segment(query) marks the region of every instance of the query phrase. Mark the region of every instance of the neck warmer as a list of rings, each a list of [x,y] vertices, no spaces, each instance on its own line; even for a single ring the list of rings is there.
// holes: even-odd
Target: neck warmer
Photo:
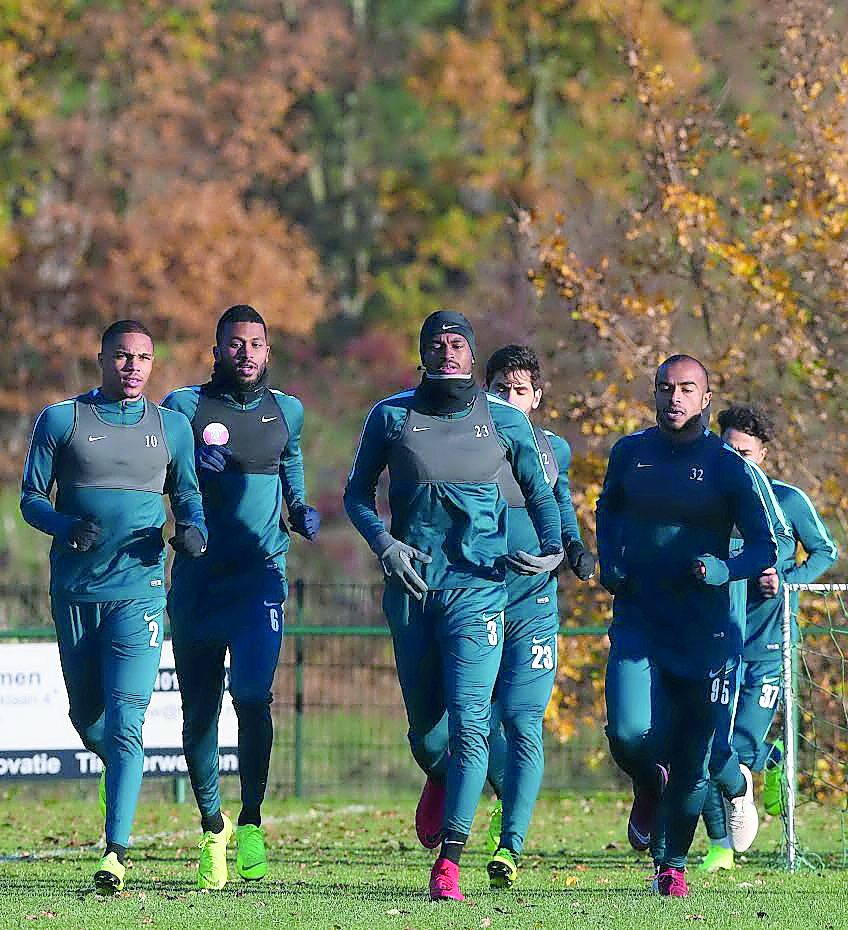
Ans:
[[[442,375],[425,372],[415,394],[415,410],[426,415],[446,415],[460,412],[470,407],[479,393],[479,388],[475,383],[472,375]]]

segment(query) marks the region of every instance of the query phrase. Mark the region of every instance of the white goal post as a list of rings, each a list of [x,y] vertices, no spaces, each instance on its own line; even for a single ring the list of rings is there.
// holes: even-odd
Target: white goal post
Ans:
[[[783,583],[783,619],[782,658],[784,693],[784,720],[786,795],[786,833],[787,845],[786,862],[790,872],[795,870],[798,852],[795,811],[797,801],[798,769],[797,749],[798,739],[797,686],[793,658],[796,646],[793,640],[792,617],[792,596],[794,592],[811,591],[823,593],[848,592],[848,583],[818,584],[799,584]]]

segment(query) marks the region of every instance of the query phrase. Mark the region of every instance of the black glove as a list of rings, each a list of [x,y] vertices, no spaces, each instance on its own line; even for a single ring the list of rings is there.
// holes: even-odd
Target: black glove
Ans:
[[[558,547],[545,550],[539,555],[533,555],[523,550],[519,550],[514,554],[506,555],[505,562],[516,572],[523,575],[534,575],[552,572],[561,563],[564,553],[563,548]]]
[[[566,555],[570,568],[580,581],[585,581],[594,576],[596,568],[596,562],[594,557],[583,545],[579,540],[571,540],[566,548]]]
[[[220,446],[203,444],[197,447],[195,454],[196,469],[203,469],[214,472],[220,473],[226,468],[227,460],[232,454],[230,449],[226,446]]]
[[[410,595],[420,600],[428,590],[428,586],[412,567],[411,560],[416,560],[426,564],[432,561],[430,556],[392,537],[386,532],[388,543],[379,555],[382,566],[387,579],[396,579]]]
[[[198,558],[206,552],[206,543],[201,532],[197,527],[187,524],[177,524],[175,534],[169,541],[174,551],[186,554],[192,558]]]
[[[312,540],[319,534],[320,528],[320,515],[319,511],[312,507],[304,504],[300,504],[289,510],[289,522],[292,529],[307,539]]]
[[[623,587],[626,581],[626,574],[616,565],[606,566],[602,564],[599,578],[600,584],[612,595],[616,595]]]
[[[65,541],[69,548],[79,552],[85,552],[89,551],[101,534],[101,528],[97,522],[86,518],[77,518],[68,532]]]

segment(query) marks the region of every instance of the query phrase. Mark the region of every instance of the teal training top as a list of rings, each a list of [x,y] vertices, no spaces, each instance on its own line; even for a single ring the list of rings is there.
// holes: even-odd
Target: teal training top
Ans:
[[[530,576],[522,575],[507,569],[507,591],[508,595],[507,612],[511,618],[524,618],[552,613],[557,610],[557,574]],[[569,471],[571,460],[571,450],[567,441],[548,430],[542,430],[554,454],[556,478],[553,487],[560,514],[561,540],[564,549],[573,541],[582,542],[579,527],[570,494]],[[508,512],[508,548],[512,553],[520,549],[534,553],[539,552],[539,542],[534,525],[525,507],[510,506]],[[548,453],[542,448],[543,464],[547,467],[546,457]]]
[[[771,485],[796,541],[803,549],[808,557],[803,561],[794,563],[785,571],[784,580],[788,583],[813,584],[838,558],[837,547],[807,494],[797,487],[782,481],[771,479]]]
[[[225,469],[220,473],[201,468],[197,470],[209,534],[207,553],[201,561],[176,555],[172,575],[172,586],[177,597],[187,588],[195,594],[212,592],[215,597],[225,590],[241,590],[247,578],[270,571],[278,573],[285,592],[286,556],[290,542],[289,530],[281,518],[283,499],[290,510],[305,503],[306,492],[300,439],[304,416],[302,403],[296,397],[263,387],[247,394],[245,403],[227,388],[218,386],[214,380],[204,385],[185,387],[168,394],[162,405],[181,412],[191,421],[196,445],[204,443],[203,432],[210,423],[228,425],[229,438],[225,446],[232,452]]]
[[[783,582],[812,584],[837,558],[837,548],[808,496],[795,486],[775,479],[767,480],[764,474],[762,480],[768,483],[780,512],[783,528],[779,537],[778,575]],[[762,598],[755,579],[750,579],[746,591],[746,633],[744,655],[745,661],[760,661],[770,657],[779,658],[782,641],[784,602],[781,591],[775,598]],[[792,611],[792,635],[795,640],[798,634],[797,622],[798,592],[792,592],[790,603]],[[799,541],[808,558],[801,562],[796,562],[796,552]]]
[[[752,577],[776,562],[777,546],[751,465],[708,429],[690,443],[674,444],[657,426],[620,439],[612,449],[602,492],[597,504],[597,540],[602,571],[622,579],[614,600],[611,633],[618,631],[670,670],[689,677],[714,671],[724,660],[742,654],[742,633],[730,615],[728,584],[708,585],[693,576],[690,566],[697,557],[708,554],[725,563],[730,580]],[[744,550],[731,558],[729,548],[734,525],[744,539]]]
[[[486,412],[477,402],[468,410],[448,416],[430,418],[431,426],[423,419],[412,427],[418,438],[409,435],[406,421],[423,416],[415,411],[416,391],[405,391],[378,402],[367,415],[344,495],[344,504],[350,520],[376,553],[386,530],[375,506],[376,486],[381,473],[388,467],[390,480],[391,535],[431,556],[432,563],[412,563],[430,589],[455,589],[504,583],[503,557],[507,554],[507,505],[493,476],[474,480],[474,443],[480,441],[480,457],[490,463],[493,442],[499,462],[507,460],[527,502],[527,509],[543,547],[561,547],[561,515],[545,473],[530,421],[520,409],[492,395],[483,394],[496,435],[492,438],[486,425],[475,421],[473,431],[457,425],[455,443],[448,438],[434,444],[430,452],[434,473],[427,478],[417,478],[401,467],[396,450],[404,436],[421,443],[439,432],[435,424],[443,422],[442,436],[451,437],[449,424]],[[439,460],[444,463],[444,475],[451,477],[468,470],[468,480],[446,480],[439,478]],[[427,458],[427,446],[422,444],[421,457]],[[454,453],[462,447],[462,462]]]
[[[779,592],[776,597],[763,597],[758,587],[758,575],[744,580],[731,582],[731,601],[734,619],[739,625],[743,635],[744,643],[743,657],[749,661],[766,658],[780,649],[783,609],[783,599]],[[757,482],[778,547],[777,559],[773,565],[781,582],[785,578],[785,573],[794,562],[795,540],[789,524],[766,475],[755,463],[747,461]],[[745,547],[738,536],[731,541],[731,553],[737,553]]]
[[[168,493],[176,522],[196,526],[207,537],[194,463],[194,448],[190,425],[183,415],[158,407],[143,399],[132,401],[107,401],[98,390],[48,406],[37,417],[23,474],[20,505],[23,518],[37,529],[54,537],[50,552],[52,593],[71,600],[93,602],[147,598],[164,592],[165,549],[162,532],[166,517],[161,493]],[[76,519],[84,517],[98,522],[102,533],[90,550],[81,553],[70,548],[64,540]],[[112,470],[97,471],[96,453],[112,445]],[[76,429],[81,414],[102,427],[82,437]],[[153,465],[145,470],[144,458],[150,458]],[[55,487],[55,506],[50,499]],[[120,434],[109,427],[120,427]]]

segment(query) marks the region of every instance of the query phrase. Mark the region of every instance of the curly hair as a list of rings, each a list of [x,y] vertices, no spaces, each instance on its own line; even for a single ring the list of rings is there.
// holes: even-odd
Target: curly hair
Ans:
[[[531,347],[524,345],[510,344],[495,351],[489,358],[486,364],[486,384],[490,385],[495,374],[499,372],[511,373],[518,371],[525,371],[529,374],[533,389],[537,390],[541,385],[541,375],[540,366],[537,355]]]
[[[731,429],[746,433],[760,440],[763,444],[767,444],[775,436],[775,426],[773,421],[763,409],[756,405],[734,405],[718,413],[718,422],[721,435]]]

